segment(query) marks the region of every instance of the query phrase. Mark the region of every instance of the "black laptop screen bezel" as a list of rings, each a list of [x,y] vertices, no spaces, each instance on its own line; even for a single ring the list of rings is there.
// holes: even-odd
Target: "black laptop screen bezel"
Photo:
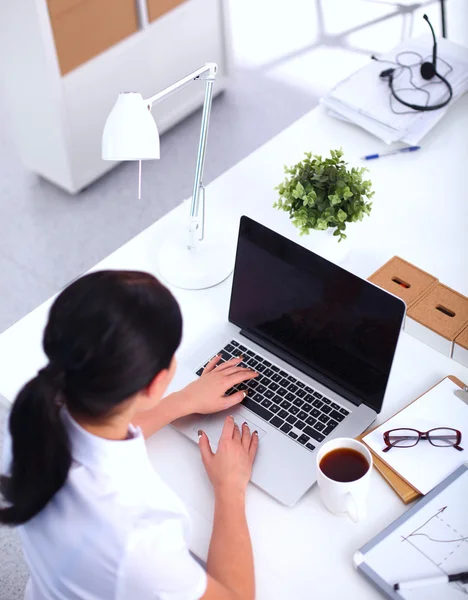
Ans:
[[[363,403],[378,413],[381,409],[389,379],[397,345],[406,309],[404,301],[386,291],[340,267],[266,227],[246,216],[242,216],[240,220],[239,232],[236,257],[229,310],[229,321],[240,328],[242,334],[315,380],[319,382],[356,405]],[[310,254],[314,261],[320,261],[321,267],[334,271],[333,275],[338,278],[341,273],[346,273],[346,277],[352,277],[374,288],[376,302],[384,298],[387,303],[390,297],[392,301],[392,308],[398,317],[399,326],[395,328],[394,332],[396,339],[385,385],[380,397],[370,399],[339,383],[322,372],[292,354],[279,344],[263,335],[257,330],[247,327],[245,323],[240,322],[234,315],[240,311],[235,309],[234,302],[236,286],[239,281],[239,271],[240,267],[239,254],[239,249],[244,239],[252,236],[263,239],[267,238],[275,240],[276,252],[279,248],[302,261],[307,260]]]

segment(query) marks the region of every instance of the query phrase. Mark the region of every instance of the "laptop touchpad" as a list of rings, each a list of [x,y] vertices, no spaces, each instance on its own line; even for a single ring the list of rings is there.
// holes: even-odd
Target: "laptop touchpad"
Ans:
[[[225,415],[211,415],[199,422],[199,424],[193,428],[197,430],[200,428],[207,434],[211,447],[217,447],[224,425],[225,419]],[[252,432],[256,430],[258,431],[259,439],[261,439],[268,433],[262,429],[256,424],[252,422],[242,414],[237,414],[235,410],[233,416],[240,429],[242,429],[242,425],[245,421]]]

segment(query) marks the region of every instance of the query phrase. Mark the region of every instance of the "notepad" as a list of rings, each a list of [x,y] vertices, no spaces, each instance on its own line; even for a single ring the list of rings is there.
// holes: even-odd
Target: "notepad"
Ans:
[[[445,379],[440,383],[407,407],[363,438],[363,440],[381,460],[393,469],[406,481],[423,495],[429,492],[459,466],[468,460],[468,406],[454,393],[460,389],[456,384],[449,379]],[[452,447],[434,447],[429,442],[422,440],[416,446],[409,448],[393,448],[388,452],[383,452],[385,445],[383,438],[383,432],[400,427],[412,428],[424,431],[437,427],[450,427],[460,430],[462,434],[461,446],[465,449],[461,453]]]

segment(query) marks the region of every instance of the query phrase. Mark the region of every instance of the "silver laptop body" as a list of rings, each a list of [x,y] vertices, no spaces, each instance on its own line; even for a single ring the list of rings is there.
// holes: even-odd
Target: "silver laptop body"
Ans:
[[[292,507],[316,481],[316,454],[324,442],[337,437],[356,437],[374,421],[381,408],[405,311],[405,305],[400,299],[361,279],[246,217],[241,218],[229,319],[222,329],[201,345],[190,359],[180,365],[171,389],[179,389],[197,378],[204,366],[215,354],[222,352],[225,360],[243,354],[246,366],[251,366],[260,373],[259,377],[247,383],[248,393],[246,400],[236,407],[210,416],[194,415],[177,421],[173,426],[194,442],[198,442],[198,429],[206,432],[215,451],[227,413],[233,415],[239,426],[244,422],[259,433],[260,442],[251,481],[282,504]],[[311,347],[318,363],[301,357]],[[239,327],[239,319],[250,326]],[[348,323],[347,312],[354,317]],[[336,380],[331,368],[337,372]]]

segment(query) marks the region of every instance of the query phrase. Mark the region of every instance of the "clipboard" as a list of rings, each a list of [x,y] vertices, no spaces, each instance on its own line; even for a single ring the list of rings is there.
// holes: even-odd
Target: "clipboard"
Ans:
[[[404,503],[407,504],[421,497],[420,493],[403,479],[401,478],[399,474],[381,460],[363,440],[363,438],[376,428],[374,428],[365,432],[356,438],[360,441],[365,444],[372,454],[375,467]],[[465,384],[455,376],[449,375],[438,382],[417,398],[413,402],[418,400],[442,381],[445,379],[449,379],[463,390]],[[407,407],[403,407],[402,411]],[[380,423],[377,427],[381,427]]]
[[[468,486],[468,464],[463,464],[430,492],[406,511],[401,516],[354,554],[354,565],[383,596],[389,600],[400,600],[406,596],[394,590],[393,584],[399,581],[398,572],[402,570],[398,566],[398,561],[403,561],[405,565],[414,566],[414,554],[409,554],[406,543],[412,535],[422,530],[444,512],[444,516],[439,522],[445,533],[452,520],[462,517],[466,522],[466,513],[463,502]],[[450,572],[449,561],[439,564],[431,555],[435,548],[429,546],[427,554],[424,549],[412,547],[412,551],[417,553],[420,561],[427,562],[428,567],[438,571],[436,575]],[[443,589],[444,598],[458,598],[462,596],[457,589]],[[445,551],[447,558],[454,558],[454,551],[460,556],[460,544],[457,549],[452,546]],[[429,598],[442,598],[437,586]],[[376,560],[376,552],[385,558]],[[408,535],[413,527],[418,528]],[[418,598],[430,596],[417,595]],[[423,540],[431,539],[426,535]]]

